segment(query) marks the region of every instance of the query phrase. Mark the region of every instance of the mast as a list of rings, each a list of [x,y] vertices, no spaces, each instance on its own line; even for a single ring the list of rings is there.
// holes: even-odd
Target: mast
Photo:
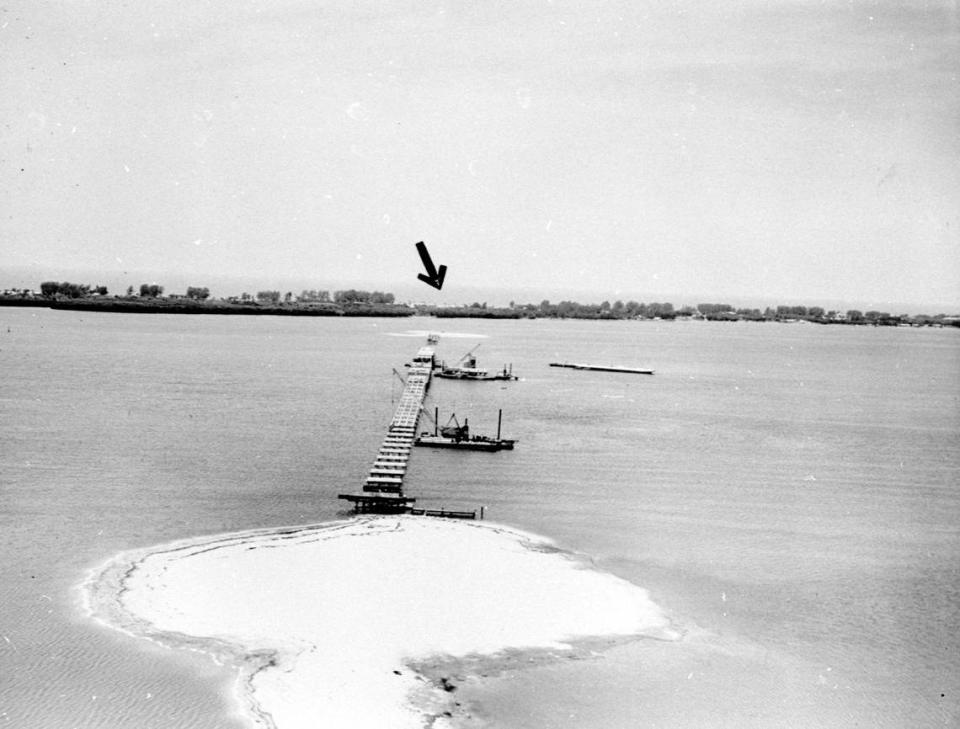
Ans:
[[[498,426],[496,440],[500,441],[501,431],[502,409],[498,409]]]

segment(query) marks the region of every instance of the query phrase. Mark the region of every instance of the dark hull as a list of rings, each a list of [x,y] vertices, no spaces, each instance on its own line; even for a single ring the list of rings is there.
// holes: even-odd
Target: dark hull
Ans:
[[[442,371],[434,373],[434,377],[446,379],[451,379],[473,381],[509,381],[516,380],[518,377],[509,374],[505,375],[501,374],[477,376],[473,375],[466,375],[459,373],[445,373]]]
[[[504,440],[482,439],[458,440],[436,436],[422,436],[415,441],[414,446],[427,447],[484,451],[492,452],[502,450],[513,450],[515,440]]]
[[[625,373],[648,375],[654,374],[653,370],[635,368],[571,363],[565,363],[551,362],[548,366],[584,370]]]

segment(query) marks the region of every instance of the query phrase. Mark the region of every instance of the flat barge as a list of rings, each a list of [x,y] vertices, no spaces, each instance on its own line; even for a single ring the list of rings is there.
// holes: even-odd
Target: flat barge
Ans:
[[[476,358],[473,352],[480,345],[478,344],[460,359],[457,365],[448,366],[442,361],[439,366],[435,376],[439,378],[475,381],[513,381],[519,378],[512,373],[512,365],[504,365],[503,369],[492,374],[486,369],[478,367]]]
[[[437,413],[435,409],[434,420],[434,433],[423,432],[415,439],[414,446],[493,452],[503,450],[513,450],[516,440],[501,438],[502,409],[498,412],[497,436],[493,438],[487,436],[470,434],[468,420],[461,426],[453,414],[446,425],[438,428]]]
[[[655,370],[626,367],[560,362],[552,362],[548,365],[552,367],[569,368],[574,369],[635,374],[648,375],[653,375]]]

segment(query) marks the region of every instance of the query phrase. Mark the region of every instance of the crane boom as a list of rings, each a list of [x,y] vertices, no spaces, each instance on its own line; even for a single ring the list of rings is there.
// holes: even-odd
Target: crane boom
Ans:
[[[462,362],[466,361],[473,353],[474,351],[482,345],[482,341],[470,349],[466,354],[461,357],[459,361]]]

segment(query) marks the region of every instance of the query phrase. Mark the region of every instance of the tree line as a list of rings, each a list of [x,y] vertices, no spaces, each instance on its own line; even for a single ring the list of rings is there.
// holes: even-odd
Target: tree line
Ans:
[[[79,284],[65,281],[61,282],[55,281],[45,281],[40,284],[40,291],[42,296],[48,298],[63,297],[73,299],[83,298],[91,296],[107,296],[109,292],[106,286],[97,285]],[[164,287],[156,284],[141,284],[139,290],[141,297],[159,298],[163,293]],[[210,295],[208,289],[196,289],[190,288],[187,295],[192,297],[190,293],[206,292],[203,296],[197,296],[197,298],[205,298]],[[133,296],[134,292],[133,286],[129,286],[126,292],[126,296]]]
[[[566,300],[554,304],[545,299],[539,305],[510,303],[510,309],[522,311],[528,315],[552,318],[624,319],[633,318],[656,318],[671,319],[685,312],[675,310],[672,303],[662,302],[641,303],[633,300],[625,302],[617,299],[613,304],[606,300],[598,304],[587,304]]]
[[[843,312],[818,306],[785,306],[767,307],[762,311],[758,308],[740,308],[724,303],[701,303],[694,307],[685,305],[679,308],[668,302],[643,303],[634,301],[621,301],[584,304],[572,301],[553,303],[545,299],[539,305],[531,303],[521,304],[511,301],[508,307],[488,307],[486,302],[456,307],[418,307],[419,313],[441,317],[505,318],[640,319],[659,319],[694,318],[715,321],[807,321],[824,324],[866,324],[892,326],[902,324],[924,325],[955,324],[955,319],[942,314],[931,315],[893,315],[889,312],[877,310],[862,311],[853,309]]]
[[[330,290],[304,290],[297,296],[292,291],[266,290],[258,291],[255,296],[245,292],[238,297],[230,297],[223,300],[274,305],[299,303],[395,305],[395,295],[388,292],[348,289],[335,291],[331,294]],[[76,299],[95,295],[100,296],[108,295],[108,287],[53,281],[45,281],[40,284],[41,296],[48,298],[62,297]],[[165,286],[154,283],[143,283],[136,289],[131,285],[126,290],[126,297],[157,298],[164,296]],[[170,295],[171,298],[185,298],[203,302],[210,298],[210,287],[188,286],[184,295]]]
[[[298,303],[370,304],[387,305],[396,303],[394,294],[378,291],[371,292],[352,289],[334,291],[332,297],[329,290],[303,290],[300,295],[295,296],[291,290],[282,295],[279,290],[271,290],[259,291],[256,295],[256,301],[263,304]],[[252,300],[248,294],[246,299],[241,295],[241,300]]]
[[[486,302],[454,307],[417,306],[421,314],[448,317],[623,319],[653,319],[698,318],[716,321],[787,321],[802,320],[820,323],[870,324],[876,325],[923,324],[954,323],[954,318],[943,315],[893,315],[888,311],[850,309],[844,312],[826,309],[820,306],[786,306],[767,307],[762,311],[758,308],[738,308],[728,303],[705,303],[677,308],[670,302],[604,301],[598,304],[564,300],[557,303],[545,299],[538,304],[510,302],[509,307],[488,307]],[[126,289],[126,298],[141,299],[188,300],[226,306],[239,304],[268,307],[290,307],[320,311],[328,308],[334,311],[349,312],[383,306],[388,314],[395,303],[395,296],[388,292],[351,289],[339,290],[304,290],[296,296],[292,291],[266,290],[211,301],[209,287],[187,286],[185,295],[175,294],[164,297],[164,285],[143,283],[136,291],[132,285]],[[61,281],[43,281],[39,287],[43,299],[67,299],[102,298],[108,295],[107,287]],[[23,290],[21,298],[30,292]]]
[[[41,295],[48,298],[52,298],[56,296],[60,296],[73,299],[82,298],[92,295],[108,295],[108,288],[104,286],[93,286],[86,284],[77,284],[69,282],[46,281],[41,283]]]

